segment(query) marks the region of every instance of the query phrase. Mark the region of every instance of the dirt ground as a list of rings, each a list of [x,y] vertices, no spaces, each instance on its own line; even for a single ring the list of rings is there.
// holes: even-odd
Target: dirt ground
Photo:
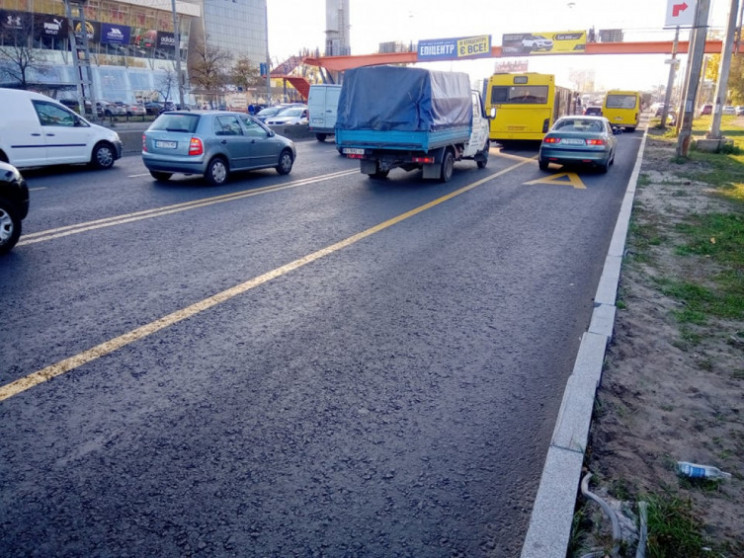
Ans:
[[[674,164],[674,143],[663,142],[648,135],[618,296],[618,306],[613,339],[608,349],[602,381],[598,392],[586,461],[587,469],[592,473],[591,490],[605,498],[636,502],[650,494],[674,496],[692,503],[692,511],[709,546],[703,556],[744,558],[744,322],[711,321],[703,327],[680,325],[672,314],[681,304],[662,294],[655,278],[693,278],[705,284],[717,270],[714,262],[703,257],[678,255],[674,249],[682,242],[674,227],[692,213],[736,211],[735,207],[711,191],[709,186],[686,178],[704,168],[704,163]],[[734,476],[719,482],[690,482],[675,475],[677,460],[714,465]],[[575,556],[580,556],[610,533],[610,523],[591,501],[586,509],[596,509],[593,533]],[[634,226],[654,227],[662,241],[657,246],[641,244],[642,239],[634,233]]]

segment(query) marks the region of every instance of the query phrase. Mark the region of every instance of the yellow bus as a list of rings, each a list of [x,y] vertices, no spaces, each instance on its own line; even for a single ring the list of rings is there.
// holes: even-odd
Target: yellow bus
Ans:
[[[622,127],[628,131],[633,132],[639,124],[641,109],[641,96],[639,92],[634,91],[611,90],[607,92],[603,105],[603,114],[610,122],[614,127]]]
[[[575,99],[570,89],[555,85],[555,75],[535,73],[497,73],[490,77],[486,85],[485,97],[487,114],[491,115],[491,107],[495,108],[495,114],[490,123],[490,139],[494,141],[525,140],[541,140],[558,117],[573,113]]]

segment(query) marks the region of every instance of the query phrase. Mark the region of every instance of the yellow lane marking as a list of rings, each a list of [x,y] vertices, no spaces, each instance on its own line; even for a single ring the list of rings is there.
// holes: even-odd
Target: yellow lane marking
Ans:
[[[349,246],[405,220],[454,198],[515,169],[529,162],[525,160],[427,203],[331,245],[242,283],[227,289],[182,309],[176,311],[105,342],[0,387],[0,402],[38,385],[111,353],[125,346],[193,316],[297,269]]]
[[[325,180],[358,173],[358,170],[336,172],[308,179],[300,180],[281,185],[268,186],[251,190],[217,196],[126,214],[56,228],[24,235],[17,245],[21,246],[50,240],[83,232],[166,215],[229,201],[233,201],[244,198],[313,184]]]
[[[553,174],[531,181],[524,183],[527,185],[542,183],[556,185],[570,185],[576,189],[586,189],[586,187],[576,173],[570,172]]]

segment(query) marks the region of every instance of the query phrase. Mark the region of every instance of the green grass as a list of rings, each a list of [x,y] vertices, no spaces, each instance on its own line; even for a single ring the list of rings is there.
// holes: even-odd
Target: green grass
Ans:
[[[703,555],[704,539],[700,531],[700,519],[693,514],[691,501],[682,499],[667,493],[660,495],[651,495],[648,499],[648,536],[647,555],[651,558],[696,558]]]
[[[691,278],[666,278],[658,283],[664,294],[678,300],[683,307],[674,314],[681,323],[702,325],[707,323],[710,317],[737,319],[744,317],[744,129],[734,127],[734,117],[722,117],[721,134],[733,141],[732,147],[721,153],[690,152],[688,158],[676,157],[672,159],[683,167],[680,171],[688,179],[710,185],[714,193],[731,202],[731,212],[696,215],[677,225],[675,229],[683,239],[676,251],[681,257],[696,257],[711,258],[721,270],[704,285]],[[666,240],[660,226],[652,225],[631,227],[640,252],[644,254],[644,249]],[[710,126],[711,117],[700,117],[693,122],[693,135],[699,137],[706,134]],[[676,141],[675,137],[666,134],[660,138],[666,141]],[[683,168],[690,163],[689,170]]]

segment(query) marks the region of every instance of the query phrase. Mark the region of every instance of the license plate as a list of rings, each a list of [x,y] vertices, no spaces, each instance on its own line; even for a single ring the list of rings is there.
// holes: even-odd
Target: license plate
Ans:
[[[583,145],[585,144],[585,140],[581,139],[571,138],[566,138],[561,141],[563,144],[574,145]]]
[[[356,148],[344,148],[343,151],[344,154],[359,155],[364,155],[365,151],[364,149]]]
[[[172,141],[156,140],[155,142],[155,146],[156,148],[167,149],[173,149],[177,148],[177,143],[176,141]]]

